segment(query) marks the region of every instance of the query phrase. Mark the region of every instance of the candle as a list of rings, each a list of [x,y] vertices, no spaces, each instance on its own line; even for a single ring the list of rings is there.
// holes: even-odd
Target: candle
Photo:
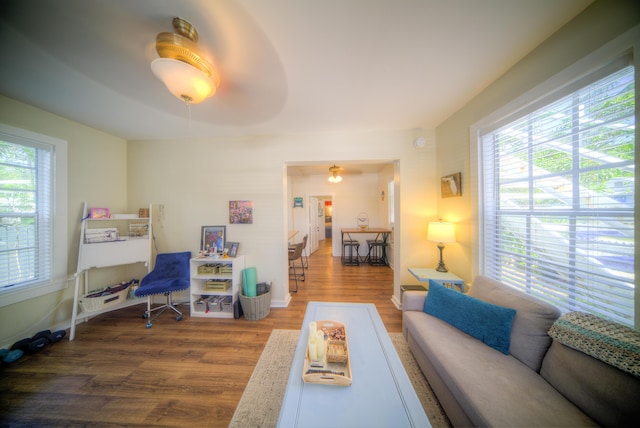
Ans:
[[[309,343],[314,342],[316,341],[317,333],[316,335],[317,329],[317,323],[314,321],[313,321],[309,323]]]
[[[309,345],[309,357],[311,361],[317,361],[318,359],[316,344],[315,342],[313,343],[310,342]]]
[[[323,360],[325,352],[325,348],[324,333],[318,329],[317,334],[316,344],[317,346],[317,355],[319,360]]]

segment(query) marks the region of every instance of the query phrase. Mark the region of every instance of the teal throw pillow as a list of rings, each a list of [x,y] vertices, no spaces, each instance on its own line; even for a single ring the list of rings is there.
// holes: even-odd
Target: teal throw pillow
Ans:
[[[424,306],[424,312],[448,323],[504,354],[508,354],[509,348],[512,323],[516,313],[515,309],[494,305],[445,287],[430,279],[428,292]]]

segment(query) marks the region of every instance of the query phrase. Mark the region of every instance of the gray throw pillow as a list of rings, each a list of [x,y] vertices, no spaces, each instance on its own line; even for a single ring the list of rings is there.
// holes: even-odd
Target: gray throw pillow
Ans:
[[[468,295],[493,304],[516,309],[517,313],[512,323],[509,353],[535,371],[539,373],[546,350],[550,347],[552,339],[547,333],[560,314],[559,310],[550,304],[504,284],[484,276],[478,276],[474,280]]]

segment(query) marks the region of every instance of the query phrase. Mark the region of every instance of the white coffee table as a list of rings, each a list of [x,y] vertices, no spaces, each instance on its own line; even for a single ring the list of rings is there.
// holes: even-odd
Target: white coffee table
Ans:
[[[278,426],[283,428],[296,427],[431,427],[428,419],[374,304],[310,302],[307,308],[288,381],[279,419]],[[310,321],[336,320],[346,325],[352,374],[352,386],[323,385],[303,382],[302,373],[309,332],[307,327]]]

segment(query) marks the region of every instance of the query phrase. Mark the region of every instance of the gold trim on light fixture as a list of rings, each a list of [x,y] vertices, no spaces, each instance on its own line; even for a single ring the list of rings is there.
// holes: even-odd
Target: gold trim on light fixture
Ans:
[[[198,52],[197,40],[199,36],[195,27],[186,20],[176,17],[173,21],[174,33],[165,32],[158,34],[156,38],[156,51],[160,57],[151,62],[152,71],[167,87],[172,94],[186,103],[198,103],[215,94],[217,87],[221,84],[219,75],[211,63]]]
[[[333,183],[337,183],[341,181],[342,181],[342,177],[337,173],[342,169],[334,164],[333,166],[329,168],[329,171],[333,174],[329,177],[329,181]]]

